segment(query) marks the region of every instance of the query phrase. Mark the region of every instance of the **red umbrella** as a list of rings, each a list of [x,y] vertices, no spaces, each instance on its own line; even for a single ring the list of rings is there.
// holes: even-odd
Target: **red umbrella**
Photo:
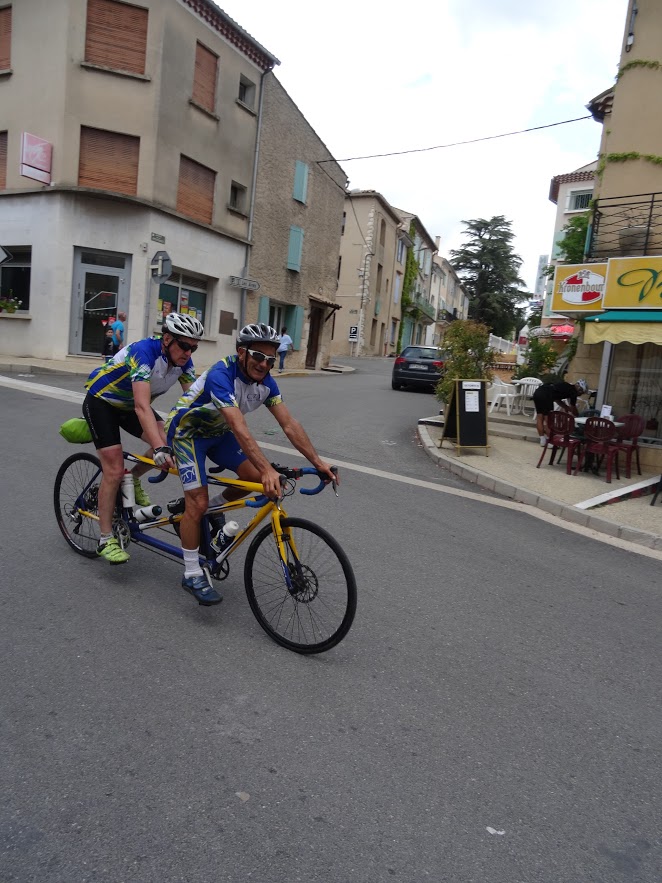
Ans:
[[[574,325],[570,324],[552,325],[552,334],[555,336],[571,336],[574,331]]]

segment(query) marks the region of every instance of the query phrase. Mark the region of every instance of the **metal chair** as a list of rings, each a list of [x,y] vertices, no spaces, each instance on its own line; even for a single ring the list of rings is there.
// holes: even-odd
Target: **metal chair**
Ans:
[[[618,460],[619,448],[617,444],[612,444],[616,430],[612,421],[601,417],[590,417],[585,424],[583,443],[579,450],[578,464],[575,470],[576,476],[586,461],[587,454],[598,458],[598,471],[603,458],[607,459],[607,468],[606,479],[607,483],[611,483],[612,467],[615,463],[616,478],[620,479]]]
[[[563,411],[553,411],[548,416],[548,426],[549,434],[536,468],[541,466],[549,445],[552,449],[549,465],[553,465],[557,450],[561,450],[558,463],[560,463],[563,451],[567,449],[567,456],[566,471],[568,475],[572,474],[572,465],[575,453],[579,454],[583,439],[573,435],[575,428],[574,416]]]

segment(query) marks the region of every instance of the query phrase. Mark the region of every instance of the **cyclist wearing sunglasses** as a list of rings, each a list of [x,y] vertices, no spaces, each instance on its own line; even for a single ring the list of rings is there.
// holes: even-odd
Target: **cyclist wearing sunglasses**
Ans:
[[[264,455],[249,429],[244,415],[264,405],[268,408],[293,446],[317,469],[331,481],[338,479],[328,463],[321,459],[300,423],[293,417],[284,402],[277,384],[269,373],[275,362],[280,339],[277,331],[264,323],[247,325],[238,333],[237,353],[218,362],[199,378],[171,411],[166,424],[168,442],[172,445],[185,495],[185,512],[179,526],[185,567],[182,587],[204,605],[220,604],[221,596],[211,585],[199,565],[200,523],[209,506],[205,464],[207,457],[219,466],[234,471],[241,480],[262,483],[269,498],[276,499],[281,493],[280,478]],[[220,500],[212,499],[212,505],[237,499],[245,494],[228,488]],[[223,526],[222,516],[214,526],[217,531]]]
[[[83,413],[88,423],[103,470],[98,497],[100,537],[97,554],[112,564],[120,564],[129,560],[129,554],[121,548],[112,531],[112,517],[124,467],[120,428],[148,443],[150,447],[145,456],[152,457],[159,468],[169,468],[175,465],[171,450],[168,446],[162,420],[151,407],[152,400],[165,392],[177,382],[187,391],[195,380],[195,373],[191,357],[204,333],[203,325],[192,316],[170,313],[165,320],[162,338],[150,338],[138,341],[123,348],[109,361],[92,372],[86,383],[87,395],[83,404]],[[149,466],[140,463],[132,469],[136,505],[149,506],[150,501],[140,482],[140,476],[149,470]]]

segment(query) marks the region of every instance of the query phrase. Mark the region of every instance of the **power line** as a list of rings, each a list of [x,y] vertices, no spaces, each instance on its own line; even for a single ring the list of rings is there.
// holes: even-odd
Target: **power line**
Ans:
[[[323,163],[332,162],[340,163],[358,160],[374,158],[379,158],[425,152],[498,139],[545,129],[568,124],[593,118],[589,114],[581,117],[504,133],[428,147],[361,156],[348,157],[339,159],[334,159],[316,160],[317,163],[321,168]]]

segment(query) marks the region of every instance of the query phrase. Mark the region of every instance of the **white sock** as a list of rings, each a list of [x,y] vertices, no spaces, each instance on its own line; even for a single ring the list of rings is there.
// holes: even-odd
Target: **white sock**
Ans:
[[[185,572],[184,576],[187,578],[204,574],[199,563],[199,547],[191,550],[183,548],[182,549],[185,567]]]
[[[103,545],[110,540],[113,539],[113,534],[112,532],[109,534],[105,535],[101,535],[99,539],[99,545],[101,546]]]

